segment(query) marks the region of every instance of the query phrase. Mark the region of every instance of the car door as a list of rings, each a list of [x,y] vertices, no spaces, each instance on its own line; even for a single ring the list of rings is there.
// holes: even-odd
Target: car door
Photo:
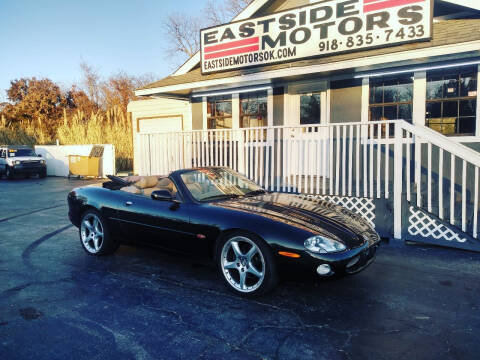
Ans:
[[[194,234],[190,231],[190,227],[188,211],[188,205],[183,203],[175,203],[171,201],[162,201],[154,200],[147,196],[128,193],[119,191],[121,194],[123,204],[119,212],[119,218],[128,241],[139,243],[148,243],[155,246],[183,252],[189,252],[189,244],[195,238]]]

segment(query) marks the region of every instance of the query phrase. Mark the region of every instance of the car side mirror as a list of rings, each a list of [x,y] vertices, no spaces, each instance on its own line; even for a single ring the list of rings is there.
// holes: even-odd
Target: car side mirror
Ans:
[[[153,200],[162,201],[172,201],[174,200],[171,193],[167,190],[156,190],[151,193],[151,197]]]
[[[38,154],[38,157],[42,157],[42,155],[40,154]]]

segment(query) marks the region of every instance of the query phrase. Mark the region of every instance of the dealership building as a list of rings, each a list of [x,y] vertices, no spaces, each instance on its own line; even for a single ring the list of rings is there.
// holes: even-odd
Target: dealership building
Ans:
[[[235,18],[227,32],[228,25],[209,31],[202,31],[202,39],[208,38],[212,44],[202,44],[204,50],[196,54],[171,75],[136,91],[136,96],[144,96],[150,99],[130,103],[129,107],[134,125],[134,142],[138,133],[197,129],[242,128],[265,126],[344,122],[365,122],[383,119],[402,119],[427,126],[462,142],[476,142],[480,135],[480,103],[477,89],[480,59],[480,5],[462,6],[463,1],[440,1],[420,0],[393,0],[372,2],[374,0],[326,1],[290,0],[255,0]],[[238,55],[265,53],[265,59],[235,65],[206,69],[212,61],[205,49],[212,49],[218,63],[223,59],[238,60]],[[243,27],[253,34],[258,44],[250,41],[251,37],[240,37],[239,28],[246,23],[255,27]],[[429,17],[429,6],[433,6],[433,24],[427,17],[417,22],[418,14]],[[136,173],[140,162],[137,145],[135,157]],[[240,46],[228,51],[228,44],[234,42]],[[403,10],[405,17],[399,20],[398,12]],[[299,44],[310,33],[309,42]],[[339,24],[343,26],[343,33],[338,36]],[[284,31],[279,30],[282,14]],[[297,56],[287,56],[296,48]],[[421,7],[426,8],[417,13],[413,10]],[[267,34],[269,42],[261,39]],[[342,39],[342,45],[334,43]]]
[[[146,99],[134,101],[127,106],[133,124],[134,173],[164,173],[183,166],[228,165],[271,189],[341,196],[346,204],[353,195],[365,210],[368,200],[386,199],[387,207],[395,208],[395,238],[408,230],[409,235],[442,238],[465,245],[466,232],[472,239],[478,236],[478,174],[480,166],[480,2],[459,0],[254,0],[230,23],[200,30],[201,49],[170,76],[136,90],[136,95]],[[411,217],[400,211],[400,202],[406,199]],[[400,121],[403,135],[394,134],[395,121]],[[395,205],[388,205],[395,193]]]

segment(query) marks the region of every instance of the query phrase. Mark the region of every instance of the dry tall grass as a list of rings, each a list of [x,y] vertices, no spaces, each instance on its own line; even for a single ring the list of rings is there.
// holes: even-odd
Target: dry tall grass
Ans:
[[[69,145],[70,144],[112,144],[115,146],[117,171],[128,170],[133,169],[133,149],[131,124],[126,118],[123,112],[117,106],[104,113],[94,113],[87,117],[83,112],[79,111],[70,119],[65,115],[63,122],[57,129],[57,135],[61,144]]]
[[[112,144],[115,146],[116,158],[116,167],[117,171],[131,170],[133,167],[133,149],[131,124],[125,116],[124,112],[117,107],[115,107],[104,113],[102,112],[93,113],[89,116],[79,111],[69,118],[64,111],[63,122],[60,123],[57,129],[57,136],[53,138],[48,133],[45,126],[39,122],[31,122],[8,124],[4,117],[0,120],[0,144],[22,144],[32,146],[38,144],[54,144],[57,138],[62,145],[83,144]]]

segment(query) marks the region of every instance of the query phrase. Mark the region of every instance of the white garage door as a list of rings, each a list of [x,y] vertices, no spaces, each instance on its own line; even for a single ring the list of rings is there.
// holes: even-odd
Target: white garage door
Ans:
[[[183,131],[183,121],[181,116],[173,116],[171,117],[145,118],[138,118],[138,129],[139,133],[145,134],[152,133],[164,132]]]

